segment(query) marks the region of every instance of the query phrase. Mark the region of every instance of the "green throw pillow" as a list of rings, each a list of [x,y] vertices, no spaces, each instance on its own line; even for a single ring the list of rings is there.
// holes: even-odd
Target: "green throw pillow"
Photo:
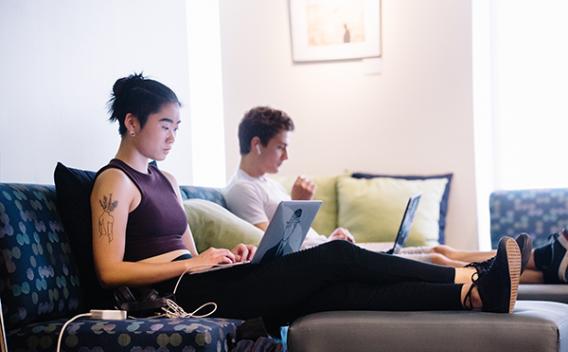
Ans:
[[[439,233],[438,221],[440,210],[440,205],[447,179],[408,180],[384,177],[379,177],[371,179],[357,179],[346,176],[338,178],[337,187],[339,209],[338,210],[338,225],[349,229],[358,242],[393,242],[399,227],[408,198],[413,194],[421,193],[422,197],[407,241],[406,246],[436,245]]]
[[[263,231],[247,222],[239,218],[223,207],[213,202],[201,199],[191,199],[184,201],[184,206],[189,225],[196,243],[197,250],[201,252],[211,247],[231,249],[240,243],[257,245],[263,235]]]
[[[312,224],[313,229],[317,231],[320,234],[327,236],[337,227],[337,193],[336,184],[338,177],[336,176],[331,176],[309,177],[316,185],[316,192],[313,199],[321,200],[323,201],[322,205]],[[276,181],[280,183],[289,195],[296,177],[280,176],[270,176]]]

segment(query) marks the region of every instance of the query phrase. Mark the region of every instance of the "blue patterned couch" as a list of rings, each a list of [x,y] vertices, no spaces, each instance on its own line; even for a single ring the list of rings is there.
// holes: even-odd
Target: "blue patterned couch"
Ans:
[[[490,196],[490,230],[492,245],[495,249],[500,238],[505,235],[511,235],[526,232],[533,238],[533,245],[537,247],[547,243],[550,234],[557,232],[568,225],[568,187],[558,189],[538,189],[495,191]],[[568,303],[568,285],[548,285],[521,285],[519,291],[519,299],[533,300],[538,299]]]
[[[535,246],[539,246],[547,242],[548,236],[568,226],[568,187],[559,189],[536,189],[501,191],[495,191],[490,196],[491,241],[495,249],[499,240],[503,235],[525,232],[531,235]]]
[[[81,281],[70,245],[56,210],[54,186],[46,185],[0,183],[0,297],[2,305],[2,314],[9,350],[14,352],[23,351],[55,351],[58,334],[65,321],[76,314],[86,312],[80,287]],[[206,351],[279,350],[282,346],[273,340],[267,339],[234,341],[237,327],[242,321],[216,318],[198,319],[130,319],[121,321],[86,319],[76,320],[67,327],[62,344],[62,351]],[[204,198],[224,205],[224,199],[217,190],[195,187],[181,187],[185,198]]]

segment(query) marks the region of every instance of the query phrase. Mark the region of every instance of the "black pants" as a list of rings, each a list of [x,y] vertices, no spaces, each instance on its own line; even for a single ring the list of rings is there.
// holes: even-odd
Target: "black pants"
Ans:
[[[211,272],[183,276],[176,293],[176,300],[187,312],[192,311],[205,302],[217,302],[218,308],[214,315],[229,318],[247,319],[261,316],[277,324],[287,324],[299,317],[310,313],[335,310],[461,310],[461,285],[453,284],[455,269],[415,261],[387,254],[368,251],[345,241],[332,241],[319,246],[278,258],[268,263],[258,264],[248,264]],[[155,287],[162,292],[171,292],[178,278],[161,283]]]

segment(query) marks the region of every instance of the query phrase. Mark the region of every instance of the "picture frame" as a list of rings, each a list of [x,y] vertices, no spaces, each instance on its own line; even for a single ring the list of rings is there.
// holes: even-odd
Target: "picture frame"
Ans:
[[[380,0],[289,0],[293,60],[296,62],[315,61],[340,60],[375,57],[381,57],[381,41]]]

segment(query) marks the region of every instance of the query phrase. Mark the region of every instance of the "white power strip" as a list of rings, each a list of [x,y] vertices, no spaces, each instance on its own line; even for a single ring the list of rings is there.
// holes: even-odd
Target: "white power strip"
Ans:
[[[113,320],[126,320],[127,316],[127,312],[123,310],[90,310],[91,316],[92,319]]]

